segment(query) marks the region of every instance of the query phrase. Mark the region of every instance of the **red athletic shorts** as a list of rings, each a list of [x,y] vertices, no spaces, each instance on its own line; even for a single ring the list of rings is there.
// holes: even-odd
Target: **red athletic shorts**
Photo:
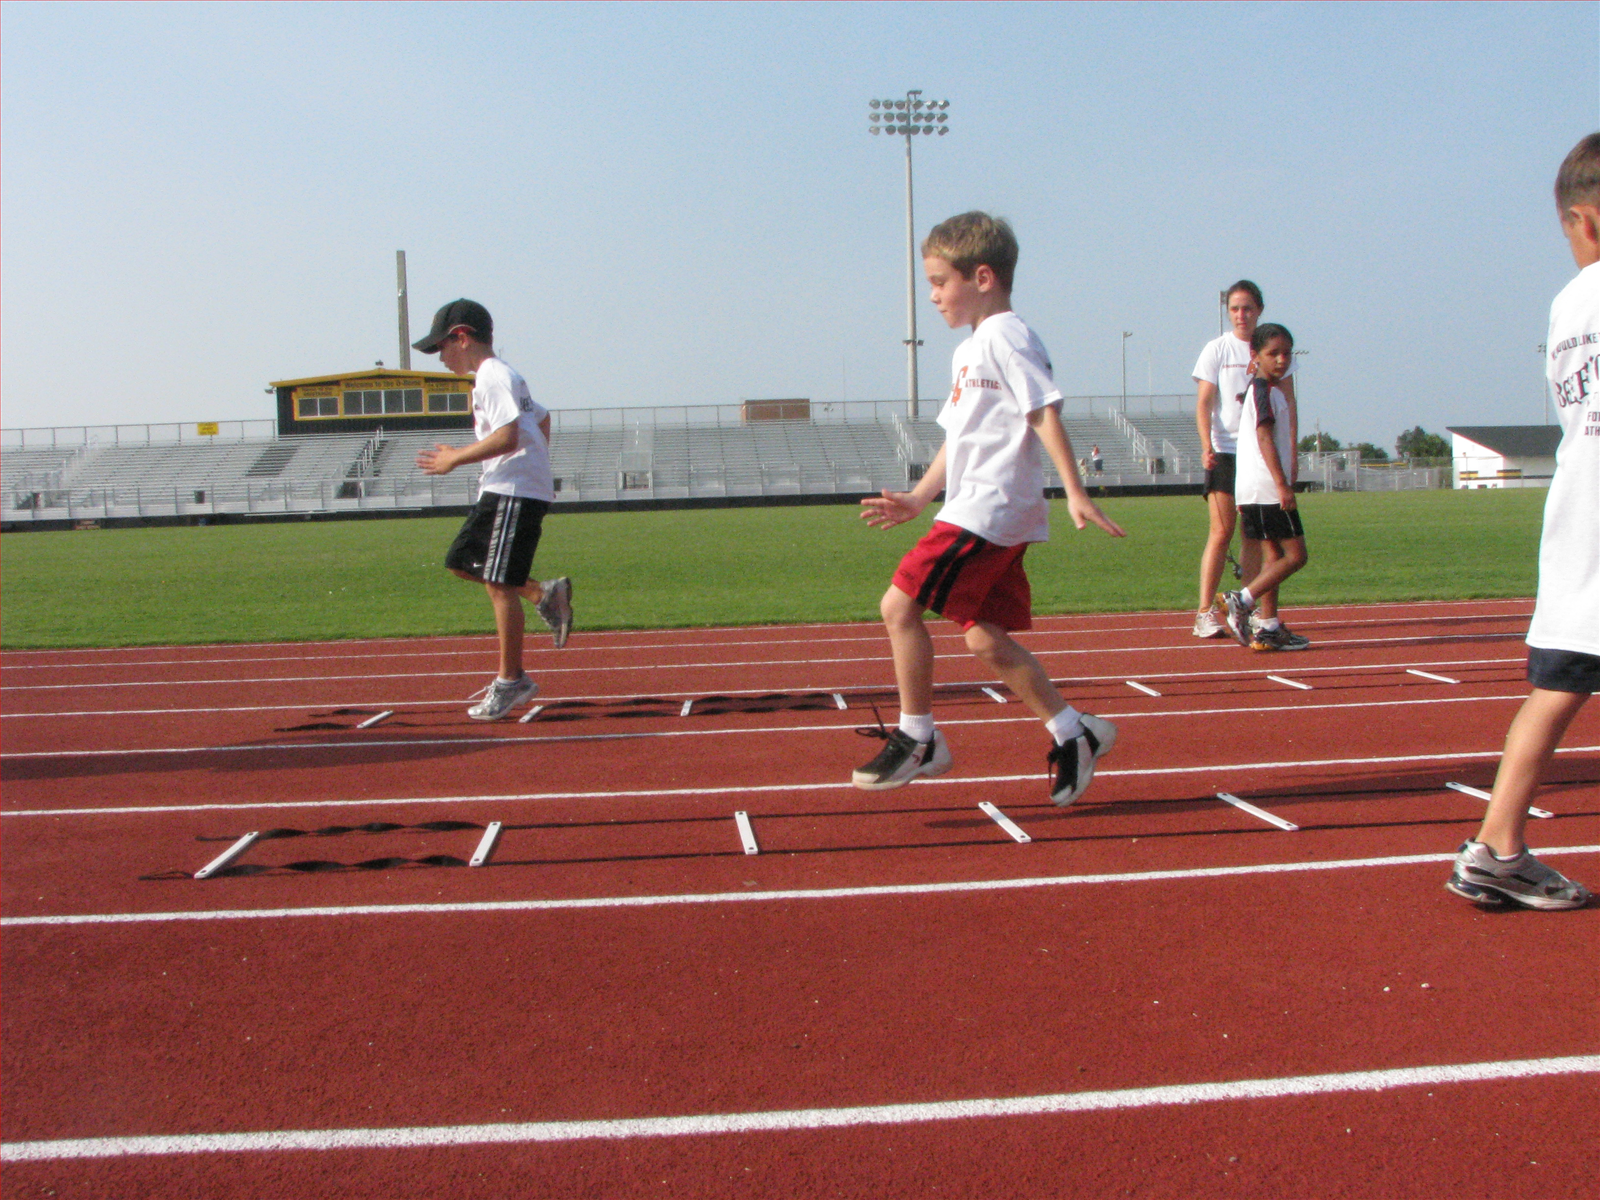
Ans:
[[[997,546],[958,526],[937,521],[902,560],[892,579],[893,585],[925,607],[967,628],[981,621],[1010,632],[1031,629],[1031,589],[1022,564],[1027,543],[1007,547]]]

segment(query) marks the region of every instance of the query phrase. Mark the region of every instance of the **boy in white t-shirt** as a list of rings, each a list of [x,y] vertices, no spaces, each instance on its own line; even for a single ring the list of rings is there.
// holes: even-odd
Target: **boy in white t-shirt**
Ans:
[[[931,713],[934,651],[922,614],[929,609],[961,624],[968,647],[1044,722],[1054,741],[1047,757],[1051,800],[1067,806],[1087,789],[1097,760],[1115,744],[1115,725],[1067,705],[1037,659],[1010,635],[1031,627],[1031,594],[1022,561],[1027,544],[1048,539],[1048,512],[1039,447],[1044,446],[1063,481],[1070,516],[1080,530],[1090,521],[1114,537],[1126,536],[1089,498],[1074,466],[1073,450],[1058,413],[1063,394],[1053,384],[1051,364],[1039,339],[1011,309],[1010,295],[1019,247],[1007,222],[972,211],[937,225],[921,247],[933,302],[950,327],[971,326],[972,334],[954,352],[954,389],[937,417],[947,438],[915,489],[863,500],[863,520],[885,530],[916,517],[943,489],[947,496],[937,521],[900,563],[880,607],[891,643],[901,710],[899,723],[876,758],[853,773],[854,786],[870,790],[892,788],[949,770],[952,757]]]
[[[1527,639],[1530,694],[1511,723],[1486,815],[1477,837],[1461,845],[1447,889],[1488,908],[1517,904],[1540,909],[1572,909],[1589,903],[1589,890],[1535,859],[1523,840],[1529,811],[1540,777],[1573,719],[1600,685],[1600,404],[1595,396],[1600,389],[1600,132],[1580,140],[1561,165],[1554,190],[1558,213],[1579,273],[1552,303],[1546,349],[1548,378],[1563,431],[1544,513],[1536,606]]]
[[[1226,312],[1232,328],[1205,345],[1191,374],[1197,385],[1197,421],[1205,473],[1203,495],[1207,499],[1209,527],[1199,572],[1199,604],[1193,624],[1193,636],[1205,638],[1224,636],[1229,632],[1213,606],[1238,517],[1235,484],[1242,395],[1250,372],[1252,338],[1265,304],[1260,288],[1250,279],[1239,279],[1225,293]],[[1289,373],[1278,385],[1288,403],[1291,446],[1298,438],[1292,361]],[[1255,617],[1256,623],[1274,623],[1277,618],[1276,595],[1270,592],[1260,597]],[[1308,639],[1286,632],[1278,638],[1301,649],[1309,645]],[[1254,572],[1260,565],[1241,553],[1241,568]],[[1297,464],[1292,455],[1288,471],[1292,482]]]
[[[545,516],[554,494],[549,454],[550,414],[534,401],[522,376],[493,354],[493,319],[481,304],[460,298],[437,311],[430,334],[413,345],[422,352],[439,354],[446,369],[457,374],[474,373],[472,405],[476,442],[463,448],[440,444],[418,453],[416,462],[427,474],[444,475],[464,464],[482,463],[479,499],[447,553],[445,565],[459,577],[484,584],[495,612],[499,671],[480,702],[467,710],[474,720],[498,720],[538,693],[538,685],[525,674],[522,663],[524,624],[523,599],[530,600],[553,631],[556,647],[564,646],[572,625],[571,582],[565,577],[539,583],[528,578]]]
[[[1290,471],[1294,452],[1288,400],[1279,386],[1292,363],[1293,337],[1284,326],[1260,323],[1251,337],[1251,376],[1241,396],[1235,494],[1238,506],[1242,563],[1261,565],[1244,587],[1225,596],[1227,626],[1241,644],[1258,651],[1303,650],[1310,643],[1291,634],[1276,619],[1253,628],[1250,619],[1260,596],[1275,593],[1280,584],[1306,564],[1307,550]]]

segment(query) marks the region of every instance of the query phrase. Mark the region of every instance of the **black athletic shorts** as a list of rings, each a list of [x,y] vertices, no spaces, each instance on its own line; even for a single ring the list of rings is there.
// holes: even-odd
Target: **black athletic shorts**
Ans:
[[[1253,540],[1283,541],[1305,536],[1298,509],[1284,510],[1279,504],[1265,505],[1239,505],[1239,529],[1242,537]]]
[[[1535,688],[1554,691],[1590,695],[1600,692],[1600,657],[1579,652],[1533,647],[1529,647],[1527,678]]]
[[[1214,492],[1218,492],[1233,495],[1235,491],[1236,467],[1236,455],[1231,453],[1217,453],[1216,458],[1216,465],[1206,470],[1203,495],[1208,496]]]
[[[485,492],[479,498],[446,555],[445,566],[486,582],[521,588],[528,580],[535,552],[541,536],[542,521],[549,507],[547,501]]]

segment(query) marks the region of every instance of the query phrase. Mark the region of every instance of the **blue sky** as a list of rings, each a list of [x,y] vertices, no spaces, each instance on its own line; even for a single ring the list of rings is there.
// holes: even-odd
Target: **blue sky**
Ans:
[[[1600,122],[1600,10],[1595,5],[555,4],[32,4],[11,0],[0,8],[0,417],[5,426],[270,417],[267,381],[397,362],[393,253],[407,250],[414,332],[448,299],[467,294],[495,312],[501,350],[551,408],[730,402],[753,397],[904,398],[905,245],[902,143],[868,136],[867,100],[915,88],[950,101],[951,135],[916,144],[917,228],[972,207],[1007,215],[1023,244],[1014,304],[1044,338],[1068,395],[1119,392],[1121,331],[1128,330],[1129,393],[1190,391],[1194,357],[1218,328],[1216,290],[1240,275],[1255,279],[1303,349],[1302,425],[1389,445],[1405,427],[1542,421],[1540,355],[1550,298],[1573,273],[1549,192],[1561,156]],[[955,334],[921,298],[922,395],[943,396]]]

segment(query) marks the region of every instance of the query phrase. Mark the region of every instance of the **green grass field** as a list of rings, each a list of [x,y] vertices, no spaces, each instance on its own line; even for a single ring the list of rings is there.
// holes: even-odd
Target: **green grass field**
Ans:
[[[459,521],[441,518],[9,534],[1,542],[0,644],[6,648],[299,640],[489,632],[493,621],[481,589],[456,579],[438,565]],[[927,518],[886,533],[866,528],[849,506],[554,514],[547,520],[536,571],[572,575],[580,630],[876,619],[877,602],[900,555],[928,525]],[[1311,563],[1283,589],[1284,606],[1325,602],[1532,596],[1544,490],[1308,495],[1302,499]],[[1109,499],[1103,507],[1130,532],[1125,541],[1073,530],[1061,502],[1053,505],[1053,541],[1029,551],[1028,568],[1039,613],[1180,609],[1191,606],[1205,522],[1203,502],[1194,496]]]

